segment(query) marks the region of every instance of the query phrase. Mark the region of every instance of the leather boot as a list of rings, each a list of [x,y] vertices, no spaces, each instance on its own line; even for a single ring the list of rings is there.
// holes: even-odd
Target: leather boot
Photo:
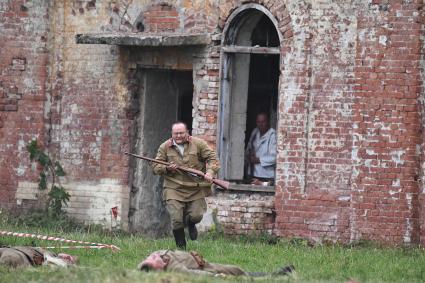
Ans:
[[[173,234],[175,239],[176,245],[178,249],[186,250],[186,242],[184,228],[180,228],[180,229],[173,230]]]
[[[196,240],[198,236],[198,230],[197,232],[196,224],[190,221],[188,221],[188,228],[189,236],[191,240]]]
[[[290,275],[294,273],[295,269],[293,265],[289,265],[287,266],[281,267],[278,271],[270,273],[266,272],[247,272],[249,276],[254,277],[271,277],[269,276],[275,277],[279,276]]]

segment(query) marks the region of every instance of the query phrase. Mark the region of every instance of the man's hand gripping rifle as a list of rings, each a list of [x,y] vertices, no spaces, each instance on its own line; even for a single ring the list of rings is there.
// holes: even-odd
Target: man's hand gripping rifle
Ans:
[[[175,168],[186,173],[199,177],[204,178],[205,173],[199,170],[181,166],[178,166]],[[167,162],[146,157],[126,152],[124,152],[124,154],[148,161],[160,164],[167,166],[169,166],[172,164]],[[229,187],[229,182],[223,180],[217,179],[213,179],[212,182],[213,183],[218,186],[224,189],[228,189]]]

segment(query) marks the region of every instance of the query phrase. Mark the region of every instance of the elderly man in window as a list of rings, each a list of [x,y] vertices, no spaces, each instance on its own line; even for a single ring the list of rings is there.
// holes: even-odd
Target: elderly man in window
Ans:
[[[273,183],[275,177],[276,155],[276,133],[274,129],[270,127],[269,118],[267,114],[263,112],[256,115],[256,128],[252,131],[246,150],[247,171],[247,175],[252,176],[251,184],[260,185],[269,185]]]

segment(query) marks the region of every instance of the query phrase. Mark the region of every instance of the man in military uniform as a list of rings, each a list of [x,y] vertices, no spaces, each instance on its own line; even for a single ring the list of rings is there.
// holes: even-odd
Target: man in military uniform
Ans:
[[[0,265],[10,267],[25,267],[45,265],[56,265],[64,267],[71,265],[76,264],[76,257],[66,254],[61,253],[57,255],[51,252],[38,248],[26,246],[19,246],[15,247],[4,247],[0,248]]]
[[[215,151],[210,148],[206,142],[201,139],[189,135],[186,124],[182,122],[177,122],[172,125],[172,137],[160,145],[155,159],[168,162],[172,164],[169,166],[158,164],[152,164],[154,173],[164,177],[164,182],[163,199],[166,203],[166,207],[171,217],[172,227],[173,233],[177,247],[184,249],[186,248],[186,242],[184,228],[187,225],[189,232],[189,236],[191,240],[196,240],[198,234],[196,226],[202,219],[207,207],[205,197],[211,195],[211,183],[219,169],[219,163],[217,159]],[[182,166],[200,170],[205,173],[204,180],[179,171],[176,166]]]
[[[294,267],[291,265],[284,267],[277,271],[272,273],[256,272],[247,272],[237,266],[211,263],[203,259],[201,255],[194,251],[188,252],[182,251],[160,250],[152,253],[143,261],[138,265],[138,269],[142,271],[159,271],[178,272],[191,274],[215,276],[224,276],[228,275],[237,276],[250,276],[254,277],[287,275],[294,271]]]

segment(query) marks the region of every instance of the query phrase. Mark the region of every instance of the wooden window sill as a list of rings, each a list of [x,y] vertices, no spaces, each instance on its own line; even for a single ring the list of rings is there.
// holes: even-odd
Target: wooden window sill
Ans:
[[[230,183],[229,189],[227,190],[232,191],[251,192],[261,192],[274,193],[275,191],[275,187],[273,186],[263,186],[247,184],[242,184]],[[222,191],[226,191],[220,188],[218,188]]]

